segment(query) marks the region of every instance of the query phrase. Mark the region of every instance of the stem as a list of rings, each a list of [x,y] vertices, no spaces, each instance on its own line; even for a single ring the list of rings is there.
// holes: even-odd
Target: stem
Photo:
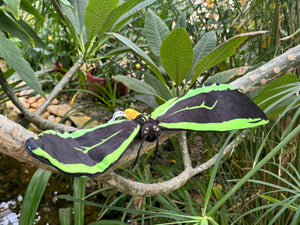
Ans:
[[[82,64],[83,63],[82,59],[80,59],[75,62],[75,63],[70,69],[64,76],[51,92],[48,97],[39,108],[38,108],[36,112],[38,115],[42,114],[51,103],[54,99],[62,90],[69,82],[69,81],[78,70]]]

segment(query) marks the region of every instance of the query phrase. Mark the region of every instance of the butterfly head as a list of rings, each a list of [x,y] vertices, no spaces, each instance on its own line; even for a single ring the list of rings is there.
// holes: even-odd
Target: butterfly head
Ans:
[[[161,130],[156,121],[149,117],[143,116],[144,115],[140,115],[136,118],[137,122],[141,125],[141,137],[149,142],[153,142],[153,141],[157,140],[161,133]]]

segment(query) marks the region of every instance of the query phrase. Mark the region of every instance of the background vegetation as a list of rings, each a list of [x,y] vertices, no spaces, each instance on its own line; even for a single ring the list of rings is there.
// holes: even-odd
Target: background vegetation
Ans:
[[[92,111],[97,112],[91,119],[105,121],[104,116],[111,116],[113,111],[130,107],[149,112],[155,107],[165,101],[205,82],[229,83],[264,64],[299,44],[300,26],[299,0],[279,1],[184,1],[161,0],[157,1],[63,1],[7,1],[0,1],[0,56],[8,65],[1,69],[0,110],[5,113],[5,102],[12,99],[4,89],[6,80],[13,92],[19,94],[21,90],[33,89],[35,94],[45,95],[52,92],[62,79],[67,79],[67,85],[58,97],[60,101],[74,104],[74,108],[88,114]],[[300,224],[299,194],[300,190],[299,97],[299,69],[294,69],[261,88],[250,93],[250,97],[267,113],[270,123],[263,127],[246,131],[240,144],[224,159],[219,158],[213,167],[190,179],[186,184],[170,194],[153,197],[137,197],[118,192],[92,180],[56,175],[38,168],[32,176],[20,208],[11,209],[19,213],[19,224],[43,224],[47,222],[51,224],[182,224]],[[174,136],[162,146],[158,157],[150,168],[151,154],[141,158],[136,170],[119,169],[119,173],[138,182],[155,183],[173,178],[184,169],[180,148],[180,137]],[[198,132],[188,133],[190,154],[194,165],[206,161],[225,148],[230,141],[241,136],[237,133]],[[117,85],[109,82],[107,89],[96,85],[92,87],[101,91],[96,93],[92,92],[86,80],[88,70],[95,76],[126,82],[132,91],[121,98],[117,93]],[[51,128],[43,121],[36,121],[28,111],[21,112],[40,128]],[[0,200],[6,202],[10,186],[3,185],[0,189]],[[170,60],[184,66],[181,71],[173,71]],[[6,165],[0,162],[1,173],[6,174]],[[170,51],[174,49],[185,49],[181,55]],[[28,120],[22,119],[17,121],[28,127]],[[20,86],[21,80],[27,83]],[[7,160],[3,155],[0,161]],[[94,95],[92,101],[88,94]]]

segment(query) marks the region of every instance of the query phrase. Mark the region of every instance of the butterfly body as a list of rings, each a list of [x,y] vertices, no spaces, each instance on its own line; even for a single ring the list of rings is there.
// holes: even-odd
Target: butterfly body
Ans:
[[[155,109],[149,116],[144,115],[132,109],[125,110],[125,114],[128,119],[115,121],[87,129],[78,130],[72,133],[55,131],[45,131],[38,136],[28,139],[26,143],[26,148],[29,153],[43,162],[55,168],[64,173],[75,176],[85,175],[90,176],[95,176],[103,173],[119,160],[128,147],[137,136],[149,142],[157,141],[163,130],[181,130],[204,131],[225,131],[237,129],[243,129],[262,125],[267,123],[267,117],[251,99],[233,87],[223,84],[213,84],[192,90],[181,96],[171,99],[164,104]]]

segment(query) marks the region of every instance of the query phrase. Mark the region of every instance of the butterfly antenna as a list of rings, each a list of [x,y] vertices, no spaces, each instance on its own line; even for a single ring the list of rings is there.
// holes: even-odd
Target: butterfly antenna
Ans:
[[[142,149],[143,144],[146,139],[148,135],[145,135],[143,139],[142,140],[140,147],[139,147],[137,155],[135,160],[133,164],[132,165],[132,169],[135,167],[139,157],[141,149]]]
[[[152,165],[153,163],[156,158],[158,150],[159,138],[159,137],[156,133],[156,145],[153,158],[152,158],[150,163],[152,167]]]

